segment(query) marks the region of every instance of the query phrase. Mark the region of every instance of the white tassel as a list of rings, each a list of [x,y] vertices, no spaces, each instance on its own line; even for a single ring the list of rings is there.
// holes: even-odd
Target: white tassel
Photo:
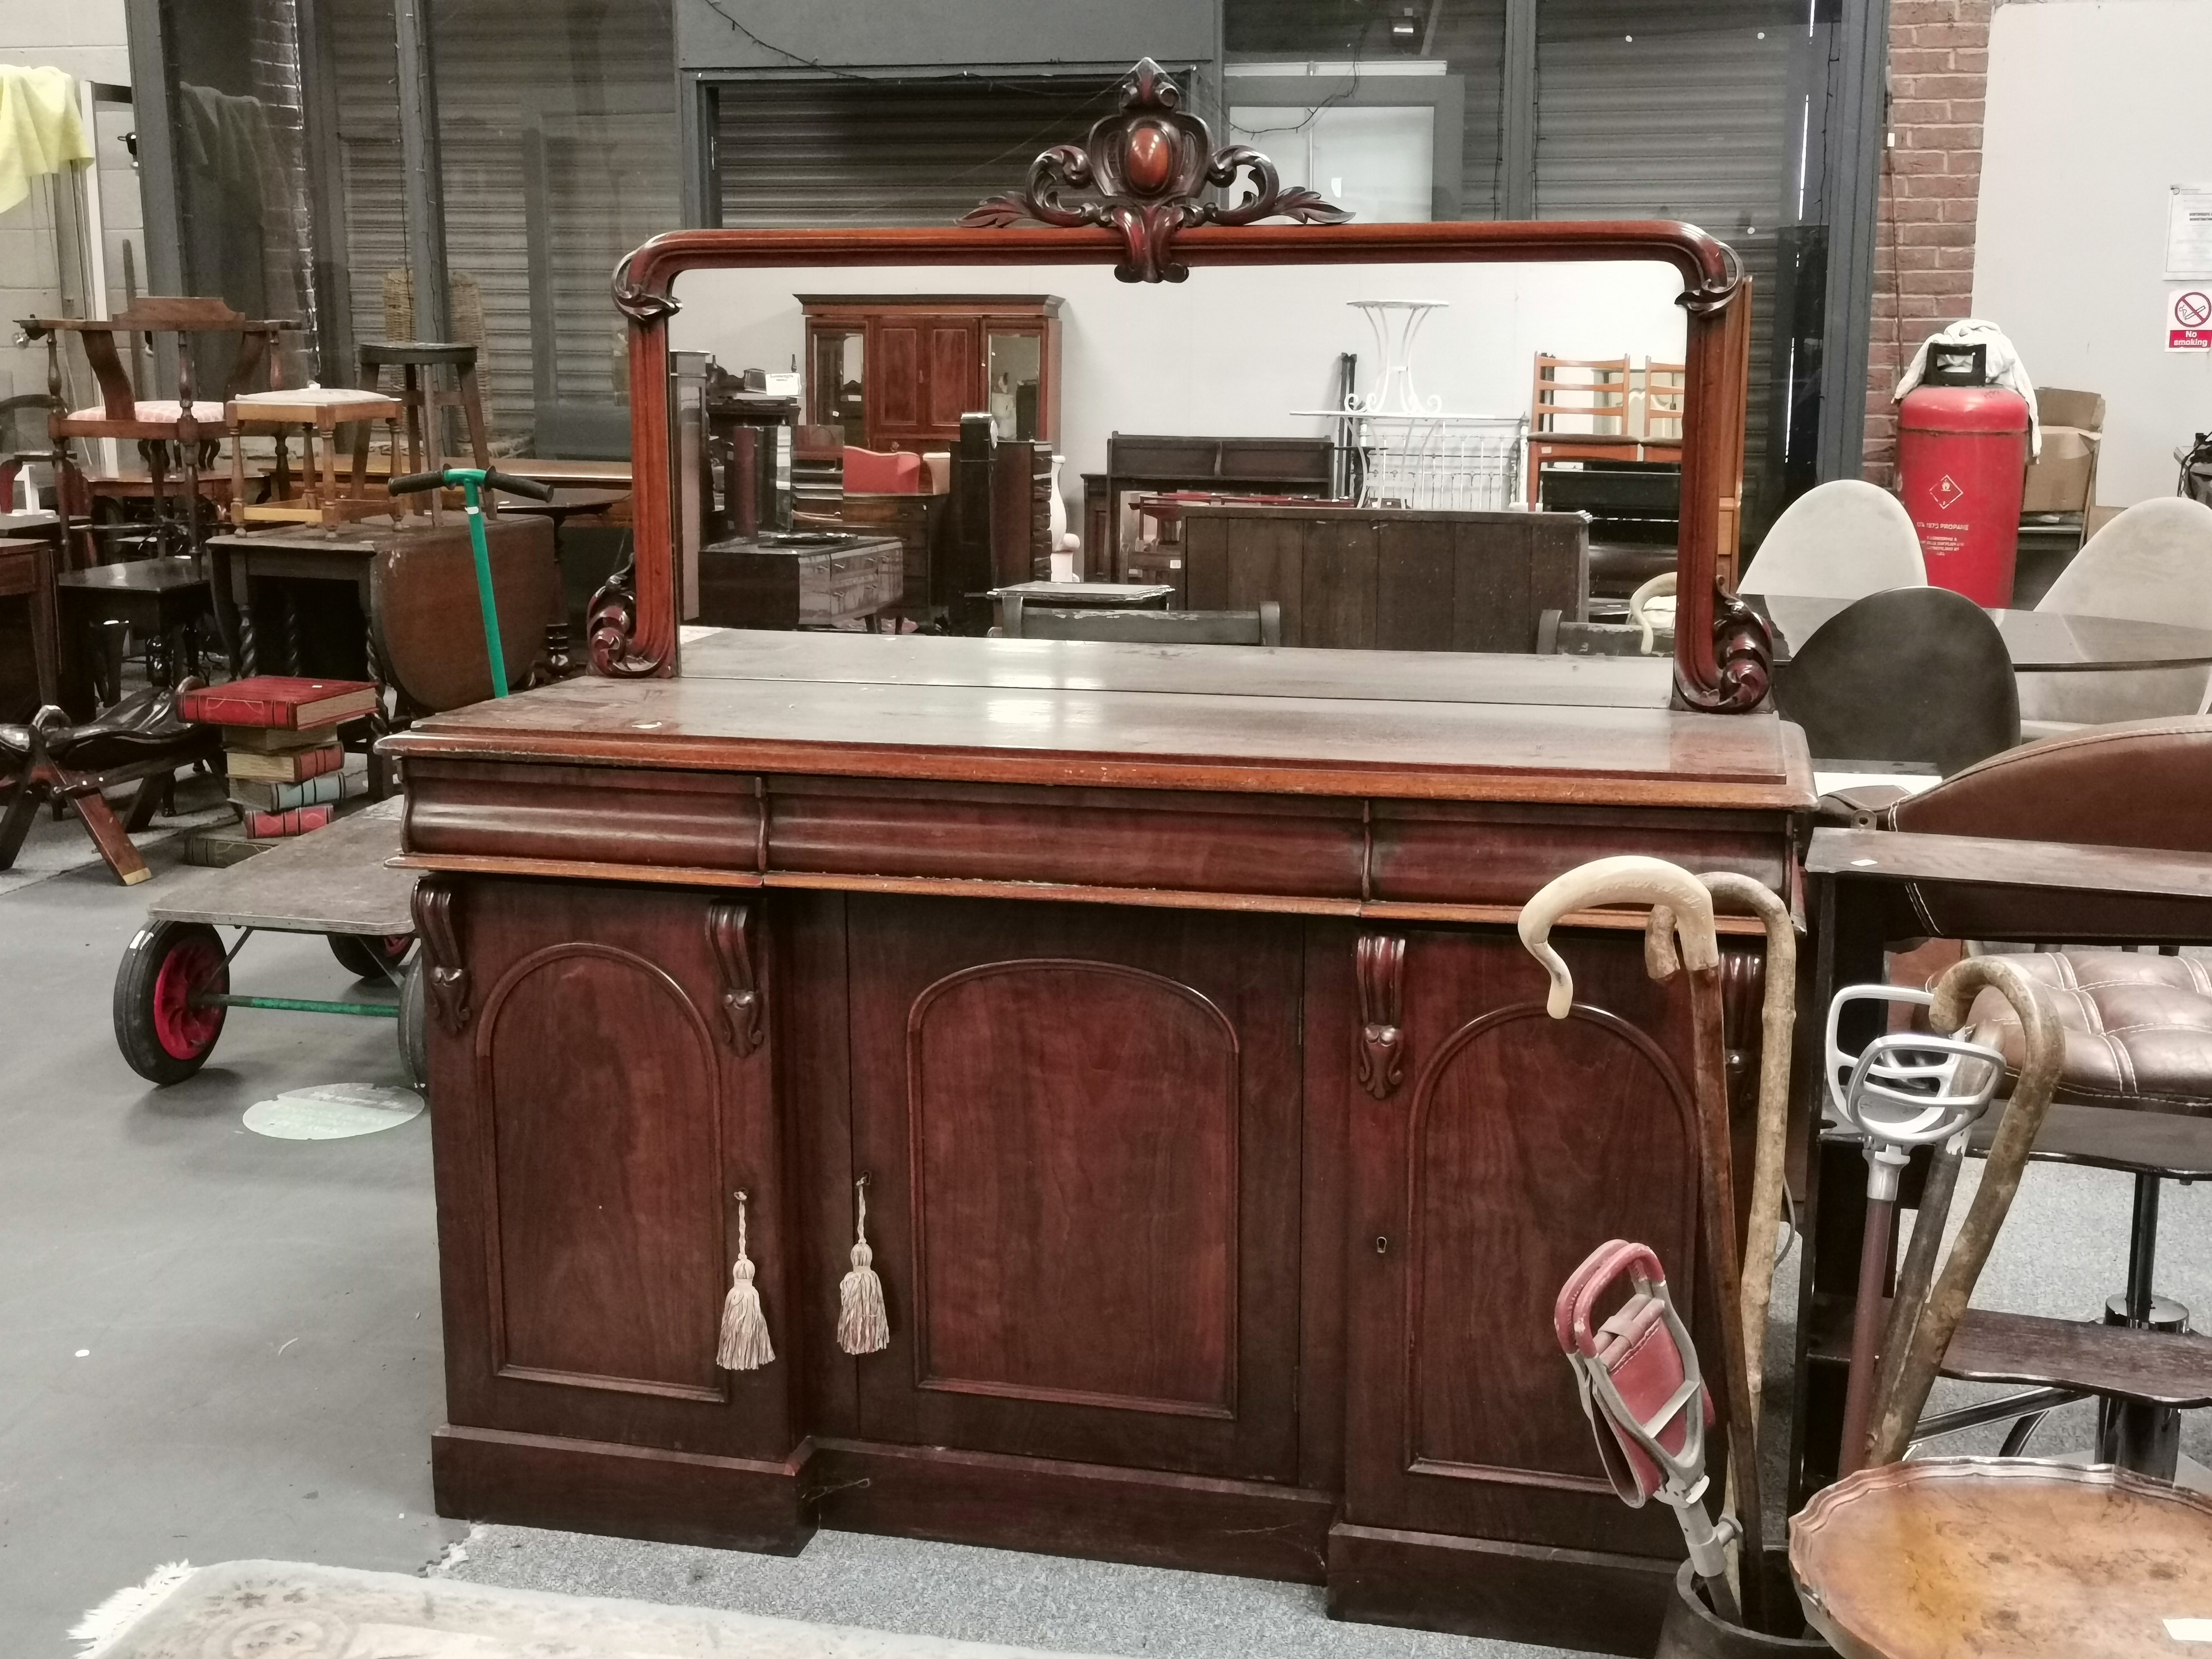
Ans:
[[[866,1237],[866,1176],[856,1183],[857,1205],[856,1243],[851,1252],[852,1270],[842,1280],[836,1337],[842,1351],[857,1357],[881,1351],[888,1346],[890,1333],[880,1279],[872,1268],[872,1254]]]
[[[773,1361],[774,1356],[759,1294],[754,1284],[755,1269],[747,1252],[746,1194],[737,1192],[739,1210],[739,1237],[732,1285],[725,1301],[717,1358],[718,1365],[733,1370],[755,1370]]]

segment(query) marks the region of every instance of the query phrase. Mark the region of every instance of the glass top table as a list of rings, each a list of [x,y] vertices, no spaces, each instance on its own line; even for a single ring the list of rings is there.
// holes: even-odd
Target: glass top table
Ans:
[[[2016,671],[2045,672],[2150,670],[2212,665],[2212,630],[2166,623],[2048,611],[1984,608],[1997,626]],[[1768,621],[1773,634],[1776,663],[1785,661],[1824,623],[1854,603],[1841,598],[1744,594],[1745,602]]]

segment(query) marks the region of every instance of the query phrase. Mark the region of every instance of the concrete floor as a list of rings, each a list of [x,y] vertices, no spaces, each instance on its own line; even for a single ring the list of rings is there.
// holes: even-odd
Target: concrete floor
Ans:
[[[428,1446],[442,1395],[428,1116],[373,1137],[323,1143],[268,1140],[240,1127],[241,1109],[285,1088],[333,1080],[404,1085],[391,1022],[235,1012],[209,1066],[188,1084],[154,1091],[124,1064],[111,1034],[110,992],[122,951],[181,855],[173,842],[148,849],[156,882],[126,890],[95,863],[0,895],[0,1655],[50,1659],[75,1651],[63,1634],[85,1610],[165,1560],[270,1557],[415,1572],[466,1529],[431,1515]],[[319,938],[258,935],[234,964],[237,987],[338,997],[353,983]],[[41,817],[32,850],[66,860],[82,831]]]
[[[668,1601],[1084,1651],[1196,1659],[1538,1658],[1539,1650],[1326,1621],[1317,1589],[826,1533],[798,1559],[752,1557],[507,1528],[482,1528],[450,1559],[468,1529],[431,1515],[428,1448],[442,1398],[427,1116],[373,1137],[321,1143],[267,1140],[240,1127],[242,1109],[284,1089],[330,1082],[404,1084],[389,1024],[238,1012],[209,1067],[186,1085],[149,1090],[118,1056],[110,1030],[110,990],[121,951],[180,855],[174,842],[148,848],[158,884],[126,890],[83,856],[81,830],[41,821],[29,850],[47,877],[0,890],[0,1655],[59,1659],[80,1613],[164,1561],[269,1557],[412,1573],[445,1558],[445,1571],[482,1582]],[[2128,1183],[2102,1171],[2032,1168],[1978,1304],[2081,1317],[2120,1282]],[[2212,1185],[2167,1192],[2160,1289],[2212,1310]],[[319,939],[261,936],[238,959],[235,984],[331,997],[351,983]],[[2087,1442],[2085,1407],[2054,1416],[2035,1449],[2058,1454]],[[2188,1424],[2186,1449],[2212,1461],[2212,1413]],[[1778,1330],[1769,1371],[1788,1352]],[[1985,1449],[1965,1436],[1943,1449]]]

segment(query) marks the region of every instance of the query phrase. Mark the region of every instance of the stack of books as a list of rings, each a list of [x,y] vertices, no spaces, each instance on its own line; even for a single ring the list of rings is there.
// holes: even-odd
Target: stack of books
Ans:
[[[230,798],[240,811],[246,834],[255,841],[295,836],[327,824],[340,800],[365,785],[364,775],[346,770],[337,726],[374,710],[380,692],[373,683],[259,676],[186,692],[179,702],[185,719],[222,726]]]

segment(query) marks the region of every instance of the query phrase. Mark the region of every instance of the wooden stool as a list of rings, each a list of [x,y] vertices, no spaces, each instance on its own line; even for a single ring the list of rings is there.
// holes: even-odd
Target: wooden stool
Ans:
[[[232,511],[239,528],[255,522],[333,525],[391,512],[390,500],[368,496],[365,477],[367,435],[371,422],[397,420],[403,412],[402,403],[368,391],[312,387],[234,397],[227,406],[226,418],[232,432]],[[249,431],[281,435],[288,428],[300,429],[303,451],[301,494],[294,500],[249,504],[246,497],[242,437]],[[337,428],[352,424],[357,434],[349,487],[341,492]],[[318,434],[323,440],[319,478],[315,440]]]
[[[473,466],[482,470],[490,465],[489,443],[476,369],[477,347],[463,343],[386,342],[362,343],[359,348],[362,383],[369,391],[381,394],[383,369],[394,366],[403,372],[398,403],[404,409],[408,448],[406,466],[399,465],[398,440],[393,442],[392,476],[443,471],[441,410],[459,409],[466,426]],[[436,370],[450,369],[454,385],[449,392],[437,386]],[[356,466],[366,463],[366,428],[356,439]],[[483,504],[488,516],[497,512],[489,492]],[[438,495],[432,494],[434,519]]]
[[[1819,1493],[1790,1525],[1790,1563],[1808,1620],[1845,1659],[2115,1659],[2178,1655],[2212,1622],[2212,1500],[2106,1467],[2087,1468],[2025,1460],[1964,1458],[1889,1464],[1854,1474]],[[2168,1620],[2193,1621],[2176,1632]]]

